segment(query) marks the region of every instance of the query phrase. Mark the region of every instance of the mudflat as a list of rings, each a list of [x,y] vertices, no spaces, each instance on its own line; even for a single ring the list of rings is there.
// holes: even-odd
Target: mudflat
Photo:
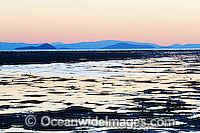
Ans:
[[[90,116],[94,117],[97,116],[101,117],[106,115],[112,118],[167,118],[176,119],[176,125],[169,127],[162,127],[162,129],[169,130],[187,131],[189,127],[191,132],[199,130],[199,114],[200,100],[199,96],[200,84],[200,60],[198,54],[194,54],[178,55],[170,57],[119,60],[97,61],[70,63],[61,63],[26,65],[2,65],[0,68],[0,114],[1,118],[0,123],[3,132],[13,128],[13,125],[21,125],[21,129],[30,129],[20,123],[24,120],[24,115],[29,114],[34,114],[38,116],[47,115],[58,118],[65,117],[83,117]],[[81,127],[59,128],[57,130],[88,130],[92,131],[101,130],[96,127],[88,129],[81,129]],[[43,128],[36,125],[36,129],[40,130],[44,130]],[[149,129],[149,130],[160,131],[160,128]],[[5,125],[5,119],[10,120]],[[115,131],[130,131],[125,129]],[[109,131],[112,129],[102,129],[103,130]],[[15,117],[15,121],[11,120]],[[138,129],[134,129],[136,132]]]

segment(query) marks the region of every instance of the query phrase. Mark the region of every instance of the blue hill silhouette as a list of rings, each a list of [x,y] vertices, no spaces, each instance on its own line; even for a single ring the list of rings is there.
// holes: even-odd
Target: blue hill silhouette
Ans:
[[[34,44],[20,43],[12,43],[4,42],[0,42],[0,50],[12,50],[18,47],[25,47],[34,46],[38,46],[42,44]]]
[[[101,49],[105,47],[113,45],[119,43],[125,43],[137,45],[147,45],[152,46],[156,48],[161,48],[161,46],[155,44],[147,43],[134,42],[128,41],[111,40],[105,40],[103,41],[88,42],[84,42],[69,44],[65,44],[60,42],[52,43],[53,47],[54,45],[55,47],[60,49],[61,48],[79,49]]]
[[[101,41],[85,42],[74,43],[72,44],[66,44],[61,42],[57,42],[50,44],[47,46],[46,47],[44,46],[41,47],[42,43],[34,44],[20,43],[16,43],[0,42],[0,50],[11,50],[20,49],[24,50],[29,49],[105,49],[106,47],[109,49],[111,48],[107,46],[115,47],[114,49],[135,49],[153,48],[158,49],[179,49],[196,48],[200,48],[200,44],[188,44],[184,45],[176,44],[169,46],[161,46],[156,44],[148,43],[133,42],[129,41],[110,40],[105,40]],[[116,47],[118,46],[111,46],[114,45],[121,43],[125,46]],[[129,46],[125,44],[130,44]],[[135,47],[131,46],[134,45]],[[152,47],[149,47],[150,46]],[[128,48],[125,48],[126,47]]]
[[[37,46],[32,46],[24,47],[14,48],[17,50],[23,50],[36,49],[57,49],[55,47],[47,43]]]
[[[154,49],[155,47],[147,45],[139,45],[124,43],[118,43],[116,44],[102,48],[105,49]]]
[[[200,48],[200,44],[188,44],[182,45],[178,44],[175,44],[170,46],[172,48]]]

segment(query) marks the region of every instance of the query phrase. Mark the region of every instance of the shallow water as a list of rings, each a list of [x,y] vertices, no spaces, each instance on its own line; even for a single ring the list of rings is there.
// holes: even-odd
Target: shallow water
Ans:
[[[126,75],[130,73],[136,73],[136,71],[140,71],[140,72],[144,70],[147,71],[163,71],[169,69],[167,68],[159,67],[155,68],[151,68],[151,67],[155,67],[150,64],[145,64],[150,62],[147,61],[149,60],[142,60],[136,59],[138,60],[120,60],[100,61],[95,61],[76,63],[62,63],[42,64],[21,65],[6,65],[0,66],[0,74],[31,74],[42,75],[69,76],[83,76],[85,77],[87,72],[87,76],[96,77],[109,76],[125,74]]]
[[[0,85],[0,114],[17,113],[23,113],[49,110],[53,111],[63,110],[69,107],[78,106],[91,108],[95,112],[108,112],[125,113],[125,114],[142,112],[151,113],[158,117],[161,115],[169,115],[169,114],[180,122],[184,122],[184,124],[175,128],[180,129],[185,128],[188,126],[197,126],[193,122],[199,118],[200,100],[199,96],[200,84],[200,61],[198,57],[188,56],[181,57],[167,58],[154,58],[148,59],[126,60],[94,61],[96,62],[66,63],[38,64],[32,65],[6,65],[0,66],[0,81],[3,85]]]

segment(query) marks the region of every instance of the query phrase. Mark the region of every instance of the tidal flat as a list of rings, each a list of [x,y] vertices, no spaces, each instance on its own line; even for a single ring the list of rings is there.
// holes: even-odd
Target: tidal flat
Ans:
[[[118,131],[153,131],[157,132],[164,131],[169,132],[174,131],[200,131],[200,126],[199,122],[200,118],[200,90],[200,59],[198,54],[182,54],[174,56],[154,58],[132,59],[97,61],[93,61],[70,63],[31,64],[9,65],[4,65],[0,66],[0,118],[0,131],[9,131],[17,129],[20,131],[32,131],[33,129],[41,131],[49,131],[53,130],[66,131],[105,131],[109,132]],[[117,129],[97,127],[93,127],[83,128],[79,127],[51,128],[49,129],[41,127],[38,125],[32,128],[25,126],[23,122],[27,114],[33,114],[39,117],[43,115],[48,115],[54,118],[78,118],[83,118],[89,116],[93,117],[97,116],[101,117],[108,116],[112,118],[129,118],[133,119],[140,118],[160,118],[175,119],[177,124],[169,127],[129,129]]]

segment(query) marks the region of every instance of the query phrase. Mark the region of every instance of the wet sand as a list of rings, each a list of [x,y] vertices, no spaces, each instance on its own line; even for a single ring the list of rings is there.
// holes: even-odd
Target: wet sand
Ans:
[[[23,73],[23,69],[20,69],[21,65],[17,70],[10,71],[1,66],[0,75],[0,113],[3,118],[11,119],[11,115],[19,116],[21,118],[23,113],[35,113],[38,115],[44,114],[43,112],[50,115],[65,116],[73,116],[78,114],[79,117],[88,115],[93,116],[102,116],[106,115],[117,118],[125,117],[134,118],[146,118],[150,117],[161,118],[172,118],[183,124],[178,124],[172,127],[168,128],[163,127],[164,130],[169,131],[173,130],[184,131],[199,131],[199,127],[200,91],[200,58],[196,55],[181,55],[174,57],[168,57],[131,60],[124,60],[89,62],[87,70],[84,75],[79,75],[78,72],[62,74],[58,73],[56,76],[50,72],[48,73],[30,70]],[[84,63],[78,63],[71,67],[75,68],[80,66],[85,67]],[[160,129],[149,129],[149,131],[160,131]],[[9,129],[13,122],[4,127]],[[93,131],[97,130],[97,126],[89,130]],[[75,128],[69,128],[66,130],[79,130]],[[36,128],[41,130],[41,126]],[[61,64],[66,66],[69,64]],[[37,68],[41,66],[33,66]],[[75,111],[72,114],[71,110]],[[111,129],[106,130],[111,131]]]

